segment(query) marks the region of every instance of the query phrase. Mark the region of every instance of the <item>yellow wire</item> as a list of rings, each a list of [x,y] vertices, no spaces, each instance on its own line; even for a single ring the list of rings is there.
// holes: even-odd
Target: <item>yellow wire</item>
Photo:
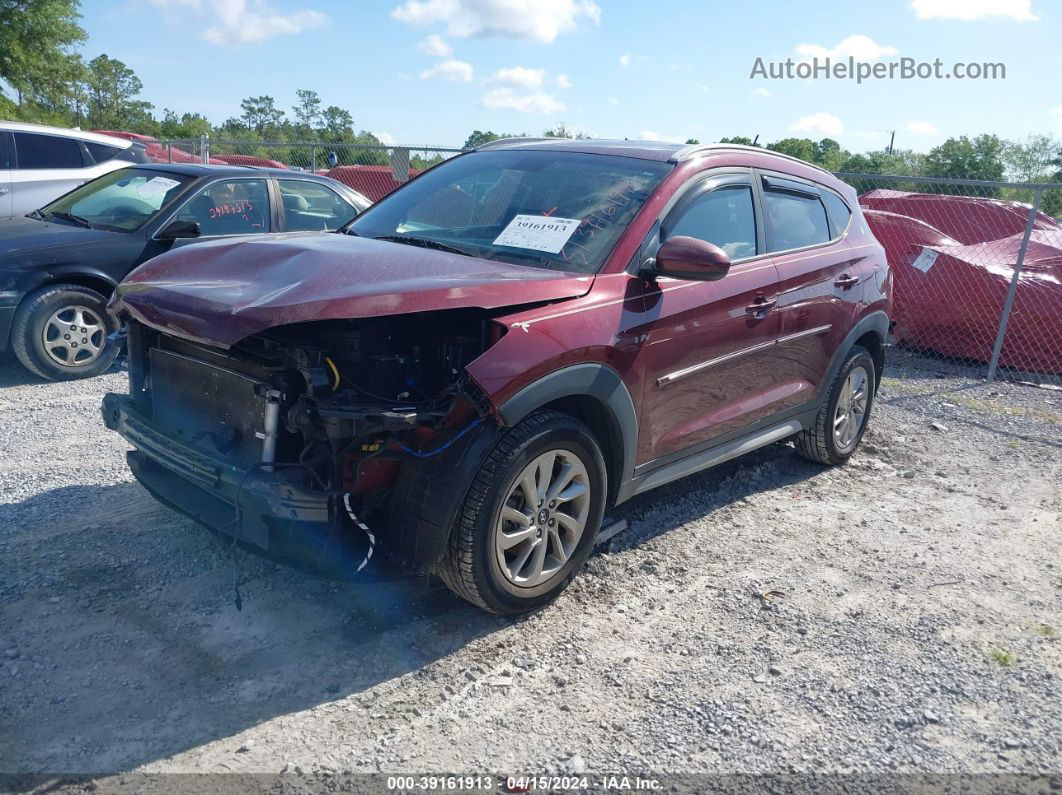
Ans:
[[[334,379],[332,390],[334,392],[338,390],[340,383],[341,377],[337,367],[330,357],[325,357],[324,361],[327,363],[333,373]]]

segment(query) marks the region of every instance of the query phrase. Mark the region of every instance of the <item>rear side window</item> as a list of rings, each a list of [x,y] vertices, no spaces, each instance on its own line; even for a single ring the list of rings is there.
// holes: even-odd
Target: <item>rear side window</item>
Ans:
[[[751,187],[736,185],[717,188],[696,199],[667,232],[667,237],[684,236],[697,238],[714,244],[723,250],[733,260],[756,256],[756,230]]]
[[[848,227],[851,215],[851,211],[846,203],[830,191],[822,190],[821,196],[827,211],[832,238],[840,237]]]
[[[121,152],[123,148],[86,141],[85,144],[90,154],[96,163],[102,163],[111,159]]]
[[[769,252],[790,250],[828,242],[832,237],[825,209],[817,196],[767,188],[764,193],[767,247]]]
[[[287,231],[333,231],[353,219],[358,211],[331,189],[319,184],[302,180],[279,180],[278,183],[285,214]]]
[[[72,139],[49,135],[16,132],[14,135],[18,169],[66,169],[83,167],[82,152],[78,141]]]

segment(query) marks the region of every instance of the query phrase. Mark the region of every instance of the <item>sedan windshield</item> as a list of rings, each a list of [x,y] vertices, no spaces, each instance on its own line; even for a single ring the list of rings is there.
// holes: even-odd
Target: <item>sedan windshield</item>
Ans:
[[[157,215],[181,190],[193,178],[168,172],[162,173],[148,169],[125,168],[110,172],[65,195],[39,211],[41,218],[118,231],[132,231],[139,228]]]
[[[563,152],[505,150],[480,152],[458,157],[424,173],[403,189],[381,200],[350,225],[348,231],[359,236],[432,248],[509,263],[585,273],[596,272],[644,203],[670,169],[669,164],[618,156]]]

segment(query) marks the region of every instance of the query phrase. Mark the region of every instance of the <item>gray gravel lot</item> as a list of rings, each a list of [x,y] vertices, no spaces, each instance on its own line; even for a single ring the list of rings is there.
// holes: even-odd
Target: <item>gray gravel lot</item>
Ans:
[[[0,370],[0,772],[298,772],[309,780],[345,771],[617,771],[665,774],[711,772],[1062,772],[1062,392],[1012,384],[985,385],[958,369],[894,353],[863,448],[847,467],[824,471],[781,444],[643,496],[616,511],[631,527],[600,548],[576,582],[552,607],[518,621],[487,616],[438,588],[411,581],[378,586],[333,584],[241,555],[242,613],[233,606],[233,561],[226,546],[149,498],[125,470],[123,441],[103,429],[97,412],[102,394],[126,388],[121,372],[74,384],[41,384],[5,359]]]

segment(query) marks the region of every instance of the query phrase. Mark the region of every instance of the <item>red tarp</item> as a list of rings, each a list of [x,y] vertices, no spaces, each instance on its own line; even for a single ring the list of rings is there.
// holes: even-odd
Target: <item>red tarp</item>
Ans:
[[[374,166],[344,165],[320,172],[347,185],[375,202],[397,188],[402,184],[395,180],[393,169],[389,166]],[[409,168],[409,174],[410,178],[420,174],[423,169]]]
[[[872,231],[884,247],[894,278],[894,333],[897,341],[950,356],[989,361],[1028,217],[1029,205],[993,199],[874,190],[859,198]],[[1034,224],[1000,358],[1001,366],[1030,371],[1062,373],[1062,224],[1040,212]]]

